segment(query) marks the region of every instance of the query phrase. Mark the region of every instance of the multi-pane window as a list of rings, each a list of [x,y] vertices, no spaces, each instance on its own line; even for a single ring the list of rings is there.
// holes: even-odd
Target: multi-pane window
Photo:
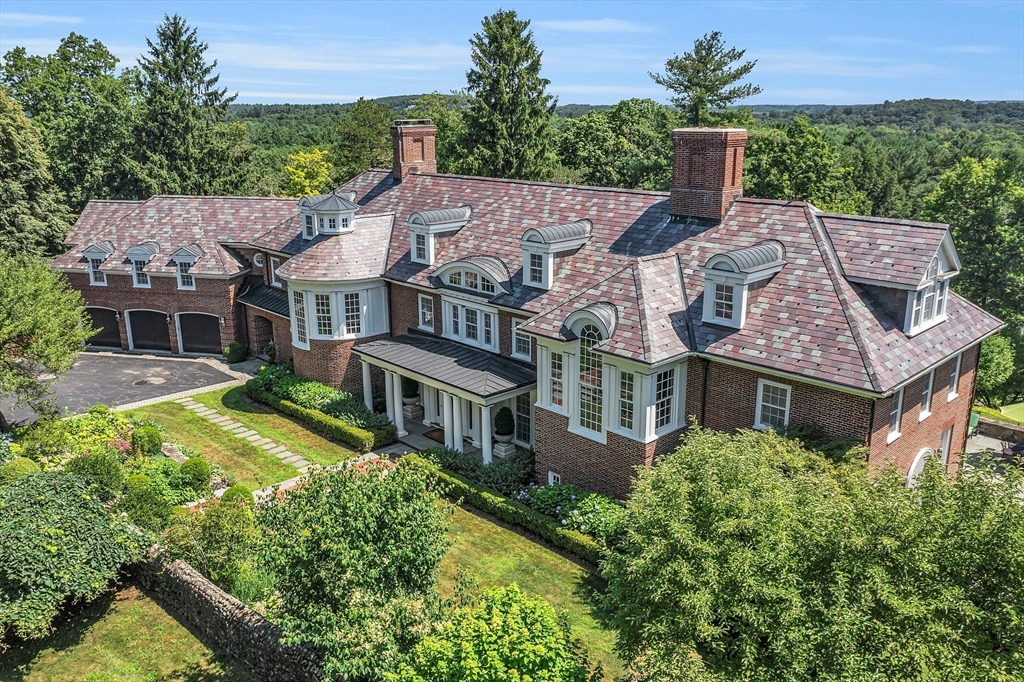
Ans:
[[[921,413],[920,418],[923,419],[930,415],[931,411],[934,377],[934,370],[926,376],[922,386],[921,399]]]
[[[304,223],[305,235],[307,238],[311,238],[315,236],[314,220],[313,216],[308,214],[304,216]]]
[[[449,284],[456,286],[462,286],[462,271],[452,271],[448,276]]]
[[[422,262],[427,262],[427,237],[423,234],[414,234],[415,254],[415,260]]]
[[[634,374],[629,372],[621,372],[619,376],[619,426],[624,429],[629,430],[633,429],[634,411]]]
[[[337,219],[333,217],[328,218],[328,230],[332,232],[337,230]]]
[[[760,379],[758,386],[757,417],[757,426],[761,428],[785,428],[788,424],[788,420],[790,393],[790,387]]]
[[[478,277],[477,273],[470,271],[466,271],[464,274],[464,287],[471,289],[478,289]]]
[[[340,217],[341,225],[341,229],[347,229],[349,225],[349,218],[347,217],[342,217],[341,219]]]
[[[434,302],[431,296],[419,295],[419,327],[433,331],[434,327]]]
[[[531,443],[531,403],[529,394],[521,394],[516,397],[515,409],[515,436],[517,440],[523,443]]]
[[[732,320],[734,309],[734,287],[730,285],[715,283],[714,288],[714,317],[719,319]]]
[[[194,289],[195,287],[194,278],[190,271],[193,264],[186,261],[177,263],[178,289]]]
[[[458,302],[447,300],[443,302],[444,320],[444,335],[449,338],[454,338],[460,341],[494,351],[498,350],[495,325],[497,320],[495,313]]]
[[[495,293],[496,289],[493,281],[486,277],[480,277],[480,290],[486,293]]]
[[[542,284],[544,279],[543,276],[543,255],[531,253],[529,259],[529,283]]]
[[[478,312],[474,309],[468,307],[465,311],[465,336],[469,339],[474,340],[478,340],[479,333],[478,324]]]
[[[493,280],[476,272],[469,270],[455,270],[448,273],[447,278],[449,284],[460,287],[492,294],[496,292],[496,286]],[[419,250],[418,241],[417,242],[417,254],[416,259],[426,261],[425,243],[422,251]]]
[[[460,335],[460,310],[461,310],[459,306],[452,306],[452,331],[453,335],[458,336]]]
[[[960,374],[962,355],[958,354],[951,363],[951,366],[949,382],[949,399],[951,400],[958,395],[958,389]]]
[[[282,282],[277,272],[281,262],[278,258],[270,257],[270,280],[272,285],[278,287],[282,287]]]
[[[305,344],[307,340],[306,318],[305,311],[305,301],[303,293],[298,291],[293,291],[293,314],[295,319],[296,331],[296,339],[301,343]]]
[[[888,430],[888,436],[890,441],[894,439],[900,435],[901,418],[902,412],[903,390],[902,388],[891,397]]]
[[[345,333],[349,335],[361,333],[361,318],[362,312],[360,294],[357,292],[344,294],[344,311]]]
[[[331,310],[330,294],[314,294],[316,326],[317,326],[317,334],[321,336],[333,336],[333,324]]]
[[[673,400],[675,385],[675,374],[674,370],[667,370],[657,374],[655,381],[655,428],[661,428],[672,423]]]
[[[600,331],[594,325],[585,325],[579,335],[580,350],[579,355],[580,371],[579,375],[580,393],[580,426],[593,431],[600,432],[602,428],[603,396],[602,374],[603,368],[601,356],[593,350],[594,346],[602,340]]]
[[[150,286],[149,274],[144,271],[146,264],[146,260],[133,260],[133,270],[135,286],[144,287]]]
[[[531,359],[532,355],[532,344],[529,336],[518,331],[518,329],[523,323],[518,320],[512,320],[512,326],[513,346],[512,350],[514,355],[526,359]]]
[[[932,262],[926,274],[926,280],[930,282],[926,287],[916,292],[913,299],[912,308],[911,331],[917,331],[918,327],[929,326],[934,321],[938,321],[944,316],[947,297],[948,282],[939,278],[939,264],[937,256]]]
[[[551,405],[563,406],[563,353],[552,352],[550,355],[550,363]]]
[[[103,260],[98,258],[91,258],[90,261],[91,282],[94,284],[106,284],[105,273],[100,270]]]
[[[323,230],[325,226],[325,220],[323,217],[319,217],[318,220],[318,226],[320,230]]]
[[[485,345],[489,346],[493,345],[492,315],[487,314],[483,314],[483,341]]]

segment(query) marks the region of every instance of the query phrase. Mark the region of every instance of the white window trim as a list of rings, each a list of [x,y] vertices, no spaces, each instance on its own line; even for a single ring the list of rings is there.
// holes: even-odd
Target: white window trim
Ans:
[[[367,296],[364,296],[362,291],[348,291],[333,294],[332,297],[335,301],[335,306],[338,310],[339,314],[338,318],[338,332],[335,333],[334,338],[350,339],[362,337],[366,335],[367,323]],[[348,332],[348,315],[347,311],[346,298],[353,295],[357,297],[359,307],[357,320],[359,332]]]
[[[887,436],[887,444],[890,444],[899,438],[902,434],[902,424],[903,408],[904,388],[900,388],[897,392],[893,394],[892,399],[896,401],[896,407],[899,415],[897,420],[896,429],[894,430],[891,429],[891,416],[893,412],[892,405],[890,403],[890,410],[887,416],[888,431]]]
[[[420,294],[417,303],[418,328],[432,333],[435,331],[436,315],[433,296]],[[423,324],[423,305],[424,301],[429,301],[431,310],[431,324],[427,325]]]
[[[106,274],[101,267],[96,267],[93,262],[94,260],[98,260],[102,267],[103,259],[87,257],[89,261],[89,280],[91,286],[107,286]],[[104,278],[100,281],[95,281],[95,276],[96,272]]]
[[[548,473],[548,485],[561,484],[561,475],[553,471],[549,470]]]
[[[133,284],[133,288],[151,288],[152,274],[144,271],[145,265],[147,265],[149,261],[142,259],[131,259],[131,272]],[[142,284],[139,280],[139,274],[146,274],[146,282]],[[143,263],[143,272],[139,272],[136,266],[136,263]]]
[[[255,253],[253,256],[253,264],[257,267],[263,267],[264,263],[264,257],[262,253]]]
[[[951,381],[947,398],[947,402],[951,402],[959,396],[959,390],[960,374],[962,367],[962,352],[955,355],[955,372],[950,372],[950,380],[955,376],[955,386]]]
[[[538,358],[537,366],[538,372],[538,404],[548,410],[564,416],[568,416],[568,399],[565,385],[566,367],[569,361],[569,353],[564,345],[552,346],[538,344],[537,350]],[[562,355],[562,405],[552,403],[553,388],[552,375],[552,353]]]
[[[658,437],[671,432],[679,428],[680,371],[678,367],[659,368],[652,371],[649,376],[651,389],[650,395],[651,417],[651,426],[654,430],[654,435]],[[671,372],[672,391],[671,396],[670,417],[668,422],[661,427],[657,427],[657,404],[656,400],[657,388],[657,376],[666,372]]]
[[[775,425],[769,424],[765,424],[761,422],[761,413],[763,402],[763,387],[767,385],[787,390],[786,391],[785,418],[784,419],[783,428],[787,428],[790,420],[792,399],[792,386],[785,384],[764,379],[759,379],[757,385],[757,391],[755,407],[755,416],[753,428],[761,430],[769,430],[775,428]]]
[[[922,403],[922,409],[919,416],[919,422],[922,422],[932,414],[932,407],[934,400],[934,377],[935,373],[933,369],[926,377],[928,389],[928,402],[927,409],[923,409],[927,407]],[[924,392],[922,389],[922,397],[924,396]]]
[[[302,235],[304,240],[312,240],[317,234],[316,219],[313,213],[302,213]]]
[[[475,304],[461,299],[442,297],[443,332],[442,336],[464,344],[496,353],[500,353],[499,330],[498,326],[499,316],[497,308]],[[473,339],[466,336],[466,316],[465,312],[467,308],[476,310],[478,314],[478,339]],[[484,324],[483,317],[486,313],[492,316],[492,324],[491,328],[492,340],[491,344],[484,343]],[[460,308],[459,317],[459,334],[454,333],[452,326],[452,310],[455,306]]]
[[[279,258],[271,256],[270,259],[270,265],[269,269],[271,286],[279,288],[283,288],[283,283],[280,277],[277,273],[277,271],[281,264],[281,260]]]
[[[738,277],[733,273],[715,271],[714,274],[705,274],[705,285],[702,314],[702,322],[712,324],[734,328],[742,328],[745,323],[746,313],[749,296],[749,287],[744,277]],[[731,318],[715,317],[715,284],[733,287],[733,313]]]
[[[581,385],[579,378],[581,354],[579,341],[574,346],[574,353],[565,353],[563,365],[563,395],[567,397],[567,410],[570,416],[568,431],[602,444],[606,444],[608,430],[610,407],[616,401],[608,399],[609,367],[604,358],[601,354],[597,354],[602,364],[601,399],[602,397],[601,423],[602,427],[600,431],[595,431],[582,425],[582,412],[580,403]],[[602,326],[586,317],[574,330],[577,334],[583,326],[591,324],[602,330]]]
[[[528,361],[532,361],[533,357],[532,346],[532,337],[526,334],[519,332],[518,329],[525,321],[513,319],[511,322],[511,357]],[[517,350],[517,338],[523,337],[530,348],[530,352],[526,354],[519,353]]]
[[[293,346],[302,349],[308,350],[310,346],[309,342],[311,335],[310,317],[307,292],[302,291],[292,290],[288,298],[290,307],[290,315],[292,342]],[[296,298],[301,296],[303,307],[303,313],[306,341],[300,341],[298,333],[298,321],[296,315]]]
[[[521,242],[523,246],[523,270],[522,281],[523,285],[536,289],[549,290],[553,283],[554,254],[551,250],[551,246],[543,243]],[[542,281],[538,283],[530,281],[530,254],[540,255],[542,262]]]
[[[182,260],[175,262],[176,277],[178,290],[192,291],[196,290],[196,279],[194,274],[190,272],[185,274],[190,275],[192,283],[190,286],[183,285],[181,267],[182,264],[186,264],[191,268],[195,263],[194,261]]]

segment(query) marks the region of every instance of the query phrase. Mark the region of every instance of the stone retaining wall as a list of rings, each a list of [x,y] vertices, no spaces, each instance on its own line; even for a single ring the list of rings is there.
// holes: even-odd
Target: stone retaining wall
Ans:
[[[281,629],[231,595],[219,588],[184,561],[169,559],[158,546],[154,546],[143,561],[132,569],[132,577],[145,589],[153,593],[181,619],[196,631],[203,642],[228,654],[248,669],[255,679],[276,682],[319,682],[323,677],[319,659],[312,651],[300,646],[280,645]]]
[[[978,426],[978,432],[982,435],[993,438],[1014,443],[1024,441],[1024,426],[1017,426],[1009,423],[981,417]]]

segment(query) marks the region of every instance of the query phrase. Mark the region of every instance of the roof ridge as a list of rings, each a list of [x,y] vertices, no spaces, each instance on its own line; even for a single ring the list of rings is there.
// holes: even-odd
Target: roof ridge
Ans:
[[[176,199],[180,198],[187,199],[219,199],[242,200],[254,200],[254,199],[286,202],[284,201],[298,202],[299,198],[287,197],[255,196],[225,195],[191,195],[169,194],[155,194],[146,199],[140,201],[145,202],[157,198],[169,198]]]
[[[824,217],[863,221],[886,224],[895,224],[941,230],[945,231],[949,229],[949,224],[927,221],[893,218],[889,218],[878,216],[866,216],[850,214],[820,212],[819,216]]]
[[[633,269],[633,277],[639,316],[640,318],[641,339],[644,357],[653,359],[653,348],[649,336],[649,327],[647,323],[647,314],[645,301],[643,293],[642,276],[640,270],[640,261],[637,260]]]

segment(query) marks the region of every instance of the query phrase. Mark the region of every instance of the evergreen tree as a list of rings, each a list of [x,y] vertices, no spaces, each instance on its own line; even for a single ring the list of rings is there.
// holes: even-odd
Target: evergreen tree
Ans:
[[[429,119],[438,128],[435,142],[437,169],[439,173],[463,173],[466,156],[466,122],[465,118],[466,98],[465,93],[456,93],[450,96],[434,92],[415,99],[410,113],[413,118]]]
[[[147,39],[148,54],[139,58],[138,88],[140,101],[140,112],[135,126],[133,147],[125,162],[127,181],[126,194],[141,198],[156,194],[187,194],[236,193],[246,187],[251,151],[242,126],[227,127],[223,125],[228,106],[238,95],[228,96],[226,89],[217,87],[220,75],[213,75],[218,62],[207,63],[204,55],[209,46],[198,39],[196,30],[178,15],[166,17],[157,30],[156,42]]]
[[[739,100],[759,94],[762,88],[753,84],[733,85],[750,73],[756,64],[756,60],[745,62],[734,67],[729,66],[743,58],[745,50],[724,47],[720,31],[715,31],[695,41],[693,51],[684,53],[682,57],[676,55],[666,61],[664,74],[649,72],[649,76],[657,83],[676,94],[670,100],[682,111],[687,126],[707,126],[719,123],[726,107]]]
[[[54,255],[61,250],[63,239],[70,228],[71,217],[60,192],[53,182],[40,134],[25,115],[20,105],[8,95],[6,89],[0,86],[0,254],[24,253]]]
[[[340,184],[371,168],[390,168],[392,161],[392,147],[390,131],[393,116],[390,107],[360,98],[346,110],[344,115],[335,127],[334,179]]]
[[[467,91],[471,99],[466,115],[468,155],[473,172],[485,176],[537,180],[546,178],[554,164],[551,148],[551,124],[556,102],[546,91],[549,81],[540,76],[542,52],[537,49],[527,20],[519,20],[514,11],[501,10],[483,20],[483,30],[471,38],[473,69],[467,72]]]

